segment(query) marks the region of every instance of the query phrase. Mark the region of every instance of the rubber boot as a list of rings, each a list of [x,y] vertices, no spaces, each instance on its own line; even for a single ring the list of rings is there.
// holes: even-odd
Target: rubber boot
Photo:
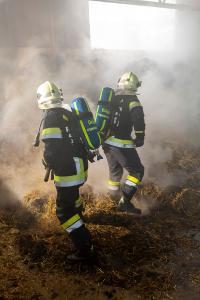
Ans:
[[[81,227],[77,229],[70,233],[70,237],[74,245],[76,250],[71,254],[67,256],[67,259],[73,261],[80,261],[93,260],[94,256],[94,248],[91,241],[91,237],[89,232],[87,228],[85,226],[81,226]]]
[[[121,191],[119,190],[115,191],[109,190],[108,194],[111,199],[114,203],[116,205],[118,205],[121,195]]]
[[[96,257],[96,253],[95,253],[93,245],[89,248],[91,249],[87,249],[87,251],[76,250],[76,251],[68,255],[67,254],[67,259],[71,261],[77,262],[82,261],[88,261],[93,262],[94,261]]]
[[[122,212],[126,212],[136,216],[141,216],[141,210],[135,207],[130,201],[131,200],[126,199],[125,196],[122,196],[118,204],[118,205],[117,209]]]

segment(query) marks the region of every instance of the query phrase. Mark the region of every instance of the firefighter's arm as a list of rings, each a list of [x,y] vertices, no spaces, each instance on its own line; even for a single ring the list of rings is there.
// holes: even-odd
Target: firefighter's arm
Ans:
[[[66,148],[63,138],[62,131],[61,132],[59,121],[54,111],[50,111],[52,112],[48,112],[47,116],[44,121],[44,125],[42,133],[42,142],[43,140],[45,146],[44,149],[44,159],[47,164],[50,168],[55,170],[55,169],[59,168],[62,161],[65,160],[66,154],[65,148]]]
[[[135,143],[136,147],[140,147],[143,146],[144,142],[145,134],[145,124],[143,108],[140,102],[138,101],[133,101],[135,102],[131,102],[129,106],[133,123],[136,138],[135,139]]]

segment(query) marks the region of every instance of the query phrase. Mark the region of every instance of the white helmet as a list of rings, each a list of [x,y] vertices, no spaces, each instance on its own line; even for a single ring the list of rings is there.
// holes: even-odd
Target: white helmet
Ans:
[[[46,109],[62,107],[63,105],[63,97],[62,90],[55,85],[55,84],[48,81],[46,81],[38,87],[37,92],[38,105],[40,109]]]
[[[132,94],[136,94],[137,90],[141,85],[142,82],[141,82],[135,74],[131,72],[127,72],[122,75],[118,81],[117,85],[117,89],[116,92],[121,92],[128,95],[129,94],[134,95]]]

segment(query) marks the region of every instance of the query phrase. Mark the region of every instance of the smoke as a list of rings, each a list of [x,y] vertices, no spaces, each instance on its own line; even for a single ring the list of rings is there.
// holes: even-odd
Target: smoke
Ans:
[[[172,150],[169,144],[173,142],[180,143],[186,146],[199,146],[199,131],[198,124],[200,111],[199,106],[200,85],[199,55],[196,50],[198,44],[195,34],[184,36],[179,32],[179,39],[181,39],[181,47],[177,47],[176,53],[135,53],[123,51],[92,51],[88,46],[88,37],[84,26],[80,27],[80,22],[75,19],[67,31],[73,30],[75,41],[69,39],[64,46],[63,40],[67,38],[63,23],[63,13],[61,19],[58,23],[56,18],[51,19],[51,29],[50,31],[45,14],[42,38],[35,32],[26,42],[27,47],[19,47],[17,42],[10,47],[0,48],[1,97],[0,122],[1,133],[0,144],[1,180],[15,192],[20,197],[32,188],[47,190],[53,188],[51,183],[46,185],[42,182],[43,176],[43,168],[41,163],[42,149],[33,149],[32,145],[41,117],[41,113],[37,108],[36,93],[37,86],[47,80],[53,81],[63,89],[65,101],[69,103],[73,97],[81,95],[87,97],[94,111],[101,86],[108,86],[115,87],[119,77],[123,72],[130,70],[136,73],[143,82],[139,97],[144,107],[146,123],[146,134],[145,147],[138,150],[146,171],[145,176],[147,180],[154,172],[154,178],[162,185],[166,186],[177,180],[178,176],[173,176],[166,171],[155,167],[162,163],[166,162],[172,158]],[[89,182],[99,191],[103,191],[106,186],[105,182],[109,173],[105,158],[103,161],[90,165],[89,176]],[[181,31],[184,32],[186,21],[190,19],[190,27],[193,33],[197,30],[198,22],[192,22],[192,11],[181,18]],[[30,27],[37,23],[39,1],[36,8],[32,12],[34,16],[34,24],[28,23],[27,32],[31,31]],[[47,34],[56,26],[51,38],[52,42],[45,38],[45,29]],[[58,17],[62,10],[62,0],[59,5]],[[190,38],[190,48],[186,47],[188,41],[186,37]],[[80,11],[76,10],[77,14],[80,17]],[[6,32],[5,28],[5,42],[7,41]],[[8,6],[10,1],[4,1]]]

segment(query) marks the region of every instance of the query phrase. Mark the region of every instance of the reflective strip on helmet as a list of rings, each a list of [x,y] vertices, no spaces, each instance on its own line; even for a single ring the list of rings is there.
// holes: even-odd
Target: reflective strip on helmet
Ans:
[[[80,196],[75,202],[75,207],[78,208],[81,206],[82,202]]]
[[[113,180],[108,180],[108,189],[113,190],[119,190],[120,186],[120,182],[112,181]]]
[[[82,220],[78,214],[75,215],[68,220],[63,224],[61,225],[63,228],[64,229],[69,233],[70,233],[74,230],[79,228],[80,227],[84,224]]]
[[[128,175],[126,180],[125,183],[126,184],[130,186],[135,186],[136,187],[140,184],[140,180],[137,178],[133,176]]]
[[[82,184],[86,181],[87,177],[87,171],[84,171],[84,167],[83,160],[77,157],[74,157],[74,161],[76,166],[76,170],[77,174],[76,175],[68,176],[62,176],[54,175],[54,182],[56,186],[61,187],[67,187],[74,186]]]
[[[105,142],[107,144],[121,148],[135,148],[135,146],[132,140],[125,140],[119,139],[112,137],[108,138]]]
[[[42,135],[42,140],[47,139],[52,139],[50,138],[58,139],[62,139],[63,137],[62,138],[62,133],[60,128],[45,128],[44,130],[43,128]]]
[[[129,110],[130,110],[135,107],[142,107],[141,103],[137,101],[133,101],[129,103]]]

